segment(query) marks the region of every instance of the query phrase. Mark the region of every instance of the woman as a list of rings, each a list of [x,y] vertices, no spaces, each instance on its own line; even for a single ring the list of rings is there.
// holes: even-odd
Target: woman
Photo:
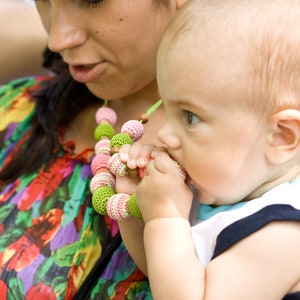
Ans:
[[[167,0],[118,0],[90,1],[53,0],[49,1],[37,1],[36,5],[43,24],[49,36],[49,49],[59,54],[47,61],[46,65],[52,68],[58,75],[53,78],[31,78],[16,81],[2,87],[0,91],[0,126],[1,136],[0,159],[1,244],[0,253],[0,291],[2,300],[10,297],[32,299],[37,296],[46,299],[74,299],[76,293],[88,274],[93,274],[93,267],[99,258],[105,258],[110,247],[116,243],[117,247],[108,263],[104,262],[104,269],[96,270],[97,280],[90,295],[90,299],[152,299],[147,280],[136,267],[122,244],[117,243],[118,230],[116,222],[97,214],[91,205],[90,180],[92,176],[90,166],[94,151],[95,113],[103,103],[103,99],[108,100],[109,106],[116,111],[118,118],[114,127],[117,133],[125,121],[138,118],[159,99],[155,78],[156,52],[163,31],[177,10],[185,1]],[[141,141],[145,143],[157,143],[156,132],[161,125],[164,115],[163,107],[158,107],[145,126],[145,133]],[[85,290],[79,297],[84,300]]]

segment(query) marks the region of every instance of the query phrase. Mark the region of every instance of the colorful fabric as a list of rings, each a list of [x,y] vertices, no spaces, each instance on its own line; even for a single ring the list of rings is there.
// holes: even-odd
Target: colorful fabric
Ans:
[[[75,155],[73,151],[75,144],[71,141],[61,143],[61,149],[56,158],[49,162],[34,174],[24,175],[12,183],[0,186],[0,299],[24,299],[28,300],[37,299],[71,299],[74,295],[102,252],[111,240],[118,232],[117,224],[113,221],[96,213],[91,204],[91,195],[89,186],[91,175],[90,163],[93,153],[93,149],[87,149],[83,152]],[[20,147],[26,139],[29,133],[35,113],[35,101],[27,91],[40,88],[48,79],[44,78],[27,78],[12,82],[0,88],[0,131],[5,131],[4,142],[0,141],[0,168],[10,161],[12,153]],[[99,279],[91,294],[91,299],[152,299],[147,281],[130,258],[122,243],[103,274],[99,274]]]

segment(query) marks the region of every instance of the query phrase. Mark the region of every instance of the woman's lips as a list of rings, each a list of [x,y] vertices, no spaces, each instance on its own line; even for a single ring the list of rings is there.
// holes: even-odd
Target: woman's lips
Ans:
[[[96,64],[82,65],[69,65],[69,69],[72,77],[77,81],[83,83],[87,83],[93,81],[102,74],[104,73],[105,69],[105,60],[101,62]]]

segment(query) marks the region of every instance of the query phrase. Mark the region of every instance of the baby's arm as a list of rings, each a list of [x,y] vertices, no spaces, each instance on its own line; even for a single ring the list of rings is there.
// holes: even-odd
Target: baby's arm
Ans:
[[[144,218],[145,225],[144,234],[144,240],[148,271],[149,278],[153,295],[155,299],[202,299],[204,290],[204,278],[205,270],[195,254],[194,245],[191,237],[189,219],[189,214],[193,197],[190,188],[182,179],[172,160],[167,153],[159,152],[147,166],[147,174],[137,188],[137,193],[138,203]]]
[[[159,298],[168,299],[173,297],[193,299],[192,297],[199,298],[194,288],[194,284],[201,285],[204,276],[203,268],[195,254],[190,232],[190,225],[188,219],[192,201],[192,192],[181,176],[173,161],[163,148],[156,148],[152,145],[143,146],[136,144],[132,146],[126,145],[121,148],[119,152],[120,159],[125,162],[132,169],[147,167],[146,174],[141,182],[131,192],[137,189],[138,203],[144,217],[143,221],[133,218],[118,222],[123,240],[129,252],[139,267],[145,274],[149,274],[153,293]],[[118,178],[117,185],[122,181],[129,180],[125,178]],[[128,188],[129,184],[123,184],[121,191]],[[190,288],[190,295],[186,290],[188,284]],[[144,241],[147,249],[145,255]]]

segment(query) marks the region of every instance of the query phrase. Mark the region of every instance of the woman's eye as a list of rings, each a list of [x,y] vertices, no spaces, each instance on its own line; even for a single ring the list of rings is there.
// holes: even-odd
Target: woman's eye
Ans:
[[[103,4],[101,3],[105,0],[80,0],[80,3],[82,7],[96,7],[101,4]]]
[[[201,118],[193,113],[189,111],[183,111],[185,120],[189,125],[194,125],[200,122],[201,120]]]
[[[79,0],[79,4],[83,7],[96,7],[100,5],[105,0]],[[49,0],[47,0],[32,0],[35,2],[45,2]]]

